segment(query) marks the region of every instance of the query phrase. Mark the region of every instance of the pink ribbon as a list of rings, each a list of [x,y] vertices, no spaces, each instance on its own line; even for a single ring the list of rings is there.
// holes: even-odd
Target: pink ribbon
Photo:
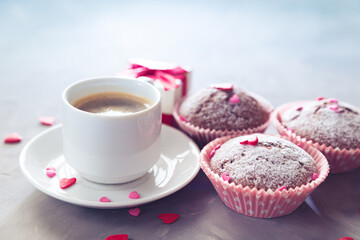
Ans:
[[[153,81],[158,80],[163,86],[165,91],[176,89],[180,86],[176,81],[177,78],[182,82],[183,86],[182,91],[182,96],[186,95],[187,85],[187,75],[188,71],[187,71],[181,67],[177,66],[172,67],[165,63],[158,63],[154,64],[154,62],[148,61],[147,63],[143,63],[131,62],[129,68],[126,70],[125,74],[136,78],[141,77],[147,77],[153,80]],[[156,65],[155,67],[149,65]]]

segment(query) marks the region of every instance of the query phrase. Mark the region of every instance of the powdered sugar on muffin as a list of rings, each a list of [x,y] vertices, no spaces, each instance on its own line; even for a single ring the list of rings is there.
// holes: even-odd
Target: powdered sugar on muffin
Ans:
[[[229,182],[232,182],[243,187],[247,187],[267,190],[268,189],[276,190],[282,187],[293,188],[306,184],[312,181],[316,168],[314,159],[307,153],[299,147],[289,141],[277,137],[266,135],[256,134],[258,141],[256,145],[244,144],[240,144],[243,140],[244,136],[231,139],[220,146],[216,151],[209,163],[210,169],[221,176],[225,174],[230,178]]]
[[[318,143],[335,148],[337,147],[341,149],[352,149],[360,148],[360,112],[359,108],[343,102],[340,102],[335,99],[325,99],[318,101],[311,101],[306,103],[302,106],[295,106],[285,112],[281,117],[281,123],[288,129],[293,129],[294,133],[300,136]]]
[[[187,121],[196,126],[207,129],[224,130],[235,130],[246,129],[256,127],[261,125],[268,121],[270,114],[270,112],[266,109],[254,98],[249,94],[239,88],[219,89],[210,87],[201,90],[187,97],[182,103],[179,109],[179,114],[188,120]]]

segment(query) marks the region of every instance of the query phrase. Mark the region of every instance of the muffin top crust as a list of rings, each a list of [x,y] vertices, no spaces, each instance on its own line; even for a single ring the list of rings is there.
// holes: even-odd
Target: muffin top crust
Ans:
[[[179,108],[179,114],[192,124],[206,129],[225,130],[240,130],[257,127],[267,122],[270,116],[270,112],[263,106],[249,93],[239,88],[234,87],[224,88],[209,87],[200,90],[189,96],[184,100]]]
[[[360,109],[345,102],[339,102],[338,100],[329,98],[331,99],[326,99],[310,101],[300,106],[295,106],[286,111],[281,117],[281,122],[283,126],[294,131],[295,134],[318,143],[335,148],[337,147],[341,149],[352,149],[360,148]]]
[[[266,190],[271,189],[273,191],[284,187],[288,189],[306,184],[312,181],[316,170],[316,165],[314,159],[305,151],[291,142],[281,138],[274,136],[259,134],[250,135],[237,137],[229,140],[217,148],[210,160],[209,165],[210,169],[224,179],[224,175],[228,179],[230,183],[232,182],[243,187],[262,189]],[[256,137],[256,142],[247,142],[247,140]]]

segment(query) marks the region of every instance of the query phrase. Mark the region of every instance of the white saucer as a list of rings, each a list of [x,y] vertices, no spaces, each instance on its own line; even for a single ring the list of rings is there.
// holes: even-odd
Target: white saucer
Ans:
[[[58,125],[47,130],[34,137],[23,149],[20,156],[20,166],[23,173],[30,182],[32,184],[41,191],[50,196],[63,201],[77,205],[95,208],[118,208],[129,207],[144,204],[167,196],[179,190],[189,183],[197,174],[199,170],[199,165],[198,161],[199,153],[199,149],[191,139],[181,132],[171,127],[164,125],[162,127],[161,139],[162,143],[162,152],[158,162],[150,169],[146,175],[134,181],[122,184],[110,185],[98,184],[87,180],[83,178],[73,169],[66,163],[62,153],[62,126]],[[62,190],[59,186],[59,179],[77,177],[77,182],[68,188]],[[44,172],[47,167],[56,167],[56,176],[50,179]],[[140,199],[129,199],[128,196],[131,191],[136,191],[140,194]],[[99,202],[99,199],[104,196],[108,197],[112,202]]]

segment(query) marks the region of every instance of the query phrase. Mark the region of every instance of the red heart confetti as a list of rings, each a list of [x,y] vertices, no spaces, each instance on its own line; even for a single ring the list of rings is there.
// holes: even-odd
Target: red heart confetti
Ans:
[[[339,240],[355,240],[353,238],[349,237],[343,237],[341,238],[337,239]]]
[[[41,124],[47,126],[52,126],[55,122],[55,118],[53,117],[39,117],[38,119]]]
[[[287,190],[286,186],[282,186],[284,187],[280,187],[278,190],[280,191]]]
[[[222,179],[225,181],[229,181],[230,179],[230,177],[225,173],[222,174]]]
[[[250,135],[248,138],[248,144],[251,145],[256,145],[258,142],[258,137],[255,135]]]
[[[231,103],[239,103],[240,101],[239,96],[235,94],[229,99],[230,104]]]
[[[240,144],[244,145],[248,144],[248,139],[244,138],[243,137],[240,141]]]
[[[180,215],[179,214],[171,213],[165,213],[163,214],[159,214],[158,217],[160,219],[164,222],[162,223],[170,224],[174,222],[178,219]]]
[[[104,196],[100,198],[99,201],[102,202],[111,202],[111,201],[108,197]]]
[[[62,178],[60,181],[60,188],[63,189],[67,188],[71,186],[75,183],[77,179],[75,178]]]
[[[214,155],[217,149],[219,149],[221,146],[221,144],[218,144],[218,145],[214,147],[210,153],[210,157],[211,159]]]
[[[250,136],[245,136],[241,138],[240,143],[240,144],[245,145],[247,144],[252,145],[256,145],[258,142],[258,137],[255,135],[248,135]]]
[[[180,120],[184,122],[188,122],[188,121],[185,117],[180,115],[179,118]]]
[[[9,135],[5,137],[4,142],[5,143],[17,143],[21,141],[22,139],[22,137],[17,133],[13,133],[9,134]]]
[[[131,199],[139,199],[140,197],[140,195],[135,191],[134,191],[130,193],[128,197]]]
[[[118,235],[113,235],[106,237],[106,239],[104,240],[128,240],[128,235],[126,234],[116,234]]]
[[[338,105],[330,105],[329,108],[330,109],[335,111],[338,110]]]
[[[320,101],[326,98],[324,97],[317,97],[316,100]]]
[[[211,87],[216,89],[223,90],[232,90],[233,88],[233,84],[231,83],[219,83],[217,84],[211,84]]]
[[[53,167],[50,167],[46,168],[46,174],[48,177],[53,178],[56,174],[56,169]]]
[[[313,176],[313,181],[314,181],[320,176],[316,173],[314,173]]]
[[[300,111],[304,108],[301,106],[299,107],[295,110]]]
[[[128,211],[130,215],[135,216],[139,216],[140,212],[140,208],[131,208],[133,209],[129,209]]]

